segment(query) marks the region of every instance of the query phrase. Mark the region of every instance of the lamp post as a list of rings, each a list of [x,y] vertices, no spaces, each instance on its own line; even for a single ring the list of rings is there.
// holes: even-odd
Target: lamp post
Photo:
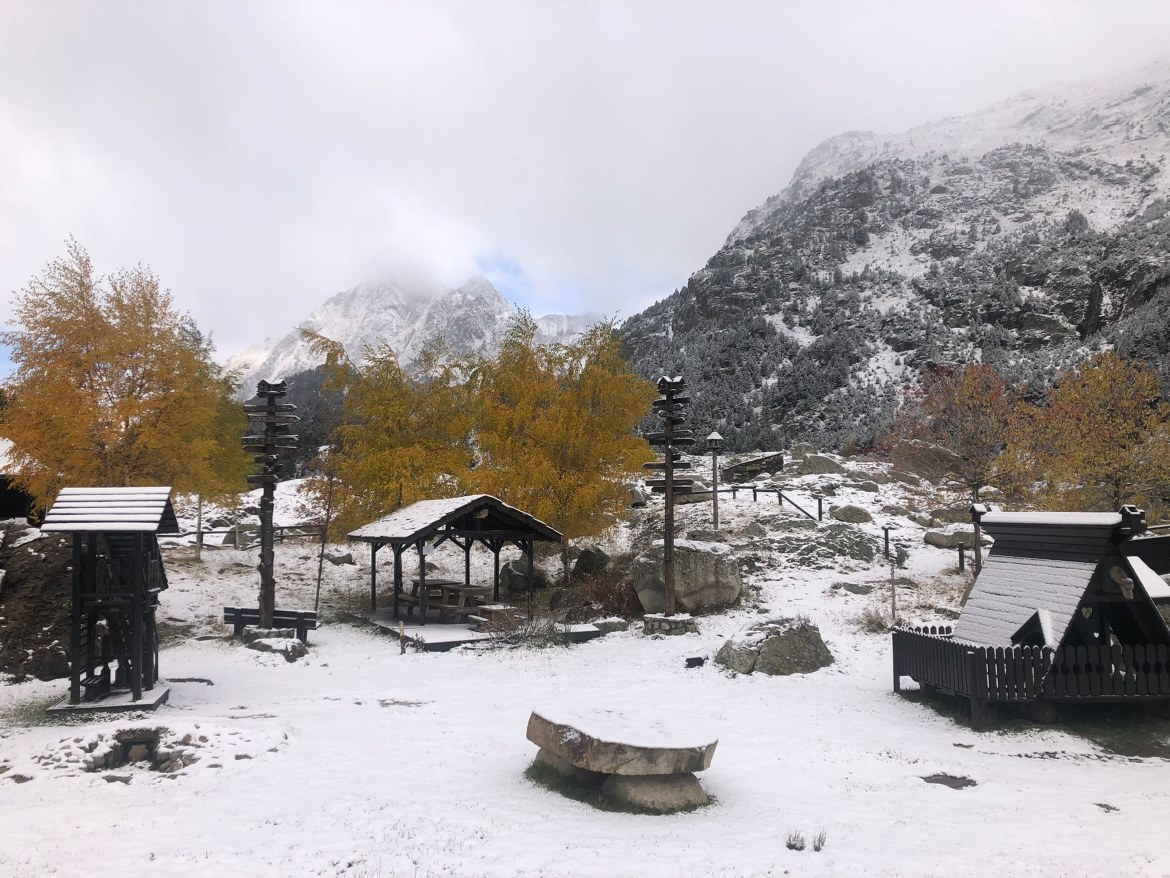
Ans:
[[[719,527],[719,512],[718,499],[719,483],[718,456],[723,443],[723,437],[717,432],[713,431],[706,438],[706,445],[712,456],[712,490],[713,530],[718,533]]]

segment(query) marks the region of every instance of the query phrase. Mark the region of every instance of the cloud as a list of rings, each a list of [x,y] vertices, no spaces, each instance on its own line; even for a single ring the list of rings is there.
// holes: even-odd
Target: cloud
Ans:
[[[1159,55],[1170,33],[1161,3],[1112,5],[1069,2],[939,4],[709,2],[450,2],[30,3],[5,3],[0,18],[0,289],[17,289],[75,235],[104,269],[146,261],[227,353],[294,324],[330,294],[366,280],[423,277],[456,284],[481,266],[508,267],[518,297],[536,312],[593,310],[628,315],[670,292],[706,261],[743,213],[783,187],[802,155],[824,138],[850,128],[898,130],[934,117],[963,113],[1022,89],[1129,68]]]

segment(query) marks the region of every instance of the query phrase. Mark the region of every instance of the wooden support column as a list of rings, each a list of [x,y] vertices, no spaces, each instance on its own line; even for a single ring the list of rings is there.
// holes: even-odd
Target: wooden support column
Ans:
[[[465,557],[465,577],[464,584],[470,587],[470,553],[472,545],[472,539],[466,538],[464,548],[463,546]]]
[[[72,576],[71,641],[70,694],[70,704],[80,704],[80,685],[83,660],[81,654],[81,634],[82,618],[81,605],[82,583],[82,549],[81,545],[82,535],[74,532],[73,540],[72,563],[73,567]]]
[[[426,583],[426,561],[424,551],[425,540],[421,540],[416,544],[419,561],[419,594],[420,624],[426,625],[426,617],[428,598],[428,591]]]
[[[377,554],[380,547],[378,543],[371,543],[371,550],[370,597],[370,607],[371,613],[375,613],[377,609],[377,576],[376,572]],[[397,595],[395,595],[395,615],[397,612]]]
[[[524,542],[523,548],[526,559],[526,573],[528,600],[528,617],[531,621],[533,617],[534,566],[534,541],[528,540]]]
[[[133,701],[139,701],[142,696],[143,662],[143,619],[144,609],[143,602],[145,586],[143,566],[143,534],[137,532],[136,536],[132,575],[130,579],[132,586],[132,609],[130,661],[130,685]]]
[[[500,552],[503,545],[502,541],[493,539],[489,545],[493,552],[494,560],[494,587],[493,598],[494,602],[498,604],[500,600]]]
[[[403,590],[402,573],[402,555],[403,547],[392,545],[392,550],[394,557],[394,583],[393,612],[394,619],[399,617],[399,597]]]

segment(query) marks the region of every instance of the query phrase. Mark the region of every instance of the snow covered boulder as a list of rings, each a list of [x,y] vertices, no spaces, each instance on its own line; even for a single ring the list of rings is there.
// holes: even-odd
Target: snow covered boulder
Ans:
[[[956,549],[960,547],[972,551],[975,547],[974,530],[959,530],[955,531],[931,530],[924,533],[924,542],[929,545],[944,549]],[[985,545],[989,542],[985,540]]]
[[[294,662],[308,653],[306,645],[293,635],[288,637],[271,637],[254,639],[247,643],[248,648],[263,652],[271,652],[281,654],[287,662]]]
[[[758,672],[768,675],[787,675],[795,673],[810,673],[832,664],[834,658],[822,638],[818,627],[806,618],[775,618],[752,624],[727,640],[714,659],[716,663],[738,673],[749,674]]]
[[[864,508],[854,505],[847,504],[845,505],[832,507],[830,510],[830,517],[838,521],[855,524],[869,523],[873,521],[872,515]]]
[[[798,459],[802,459],[811,454],[815,454],[817,450],[815,446],[807,442],[798,442],[792,446],[789,452],[791,458]]]
[[[723,543],[676,540],[674,544],[674,559],[676,596],[682,607],[690,613],[700,609],[729,606],[740,597],[741,583],[738,561],[731,547]],[[665,586],[663,580],[663,565],[664,543],[660,540],[632,561],[631,572],[634,588],[643,607],[649,613],[659,613],[665,610]]]
[[[642,508],[648,505],[648,499],[646,494],[637,486],[630,486],[629,490],[630,502],[630,506],[634,508]]]
[[[829,474],[847,474],[847,468],[842,464],[824,455],[810,454],[802,459],[797,470],[800,475]]]

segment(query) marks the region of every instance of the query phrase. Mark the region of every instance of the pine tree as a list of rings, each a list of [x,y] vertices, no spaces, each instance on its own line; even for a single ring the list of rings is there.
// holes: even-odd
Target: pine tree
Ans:
[[[171,485],[178,493],[219,494],[241,489],[246,460],[235,436],[225,436],[231,387],[211,358],[211,345],[188,316],[176,310],[170,295],[146,267],[123,269],[106,278],[98,277],[84,248],[70,238],[65,258],[54,260],[15,297],[14,322],[18,328],[0,333],[0,340],[11,346],[15,371],[8,384],[9,404],[0,415],[0,432],[12,441],[16,483],[31,494],[38,509],[46,508],[65,484],[106,486]]]

